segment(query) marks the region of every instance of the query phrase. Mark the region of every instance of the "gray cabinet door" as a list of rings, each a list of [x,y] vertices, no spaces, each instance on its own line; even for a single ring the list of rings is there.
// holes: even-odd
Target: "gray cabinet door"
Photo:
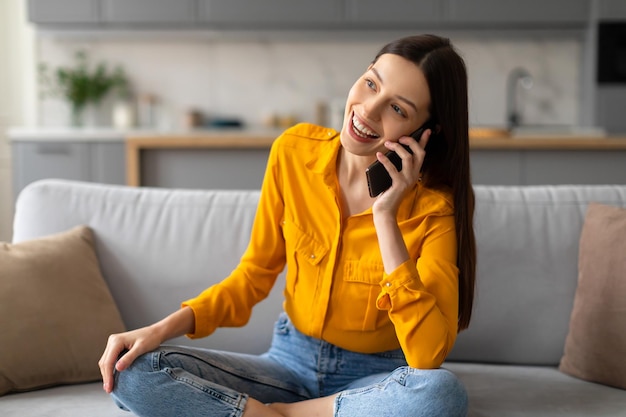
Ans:
[[[622,135],[626,133],[626,118],[624,115],[624,109],[626,109],[626,85],[606,84],[597,87],[596,102],[596,106],[597,122],[599,126],[603,126],[608,133]]]
[[[270,148],[248,149],[239,148],[227,149],[208,149],[147,149],[142,151],[141,174],[141,185],[152,187],[199,189],[260,189],[262,184]]]
[[[41,179],[54,178],[115,184],[125,184],[126,179],[125,168],[125,146],[123,142],[79,142],[29,142],[13,141],[12,146],[13,164],[13,188],[14,196],[18,195],[21,190],[30,183]]]
[[[97,23],[99,20],[99,13],[98,0],[28,0],[27,7],[28,20],[35,23],[52,24],[57,24]]]
[[[376,0],[346,0],[347,4],[347,20],[356,23],[371,23],[377,25],[384,23],[439,23],[443,18],[443,2],[438,0],[420,0],[416,1],[396,0],[388,0],[384,1]]]
[[[621,21],[626,20],[626,1],[622,0],[601,0],[599,10],[599,20],[619,20]]]
[[[596,184],[626,184],[626,150],[571,150],[567,149],[559,150],[471,150],[471,168],[472,180],[473,184],[490,185],[533,185],[584,184],[589,185]]]
[[[196,11],[196,0],[102,0],[102,18],[105,23],[154,23],[178,25],[183,24],[190,24],[195,21]]]
[[[527,25],[544,24],[583,24],[588,21],[590,14],[590,0],[527,0],[523,1],[517,0],[449,0],[448,18],[451,22],[462,23],[477,23],[508,24],[515,23]]]
[[[18,194],[25,186],[35,181],[46,178],[56,178],[78,180],[89,180],[90,161],[88,144],[80,143],[56,142],[14,142],[12,146],[13,156],[13,169],[14,195]]]
[[[523,166],[520,152],[504,150],[471,150],[470,155],[471,179],[473,184],[488,185],[517,185],[522,184],[523,178]]]
[[[304,1],[282,0],[199,0],[199,15],[201,20],[212,24],[232,28],[266,28],[270,26],[275,29],[288,28],[301,28],[303,24],[310,28],[321,28],[341,22],[344,18],[343,0],[326,0]]]
[[[90,181],[109,184],[126,184],[126,150],[123,142],[100,142],[98,143],[90,144],[90,156],[92,164],[90,169],[91,175]]]
[[[523,184],[530,185],[553,184],[582,184],[586,185],[599,184],[626,184],[626,150],[612,150],[590,151],[584,151],[534,151],[525,153],[525,176]]]

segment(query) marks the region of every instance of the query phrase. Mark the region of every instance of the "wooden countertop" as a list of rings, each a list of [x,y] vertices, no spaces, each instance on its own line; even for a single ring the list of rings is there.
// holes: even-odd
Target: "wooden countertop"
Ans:
[[[282,131],[269,130],[263,131],[248,131],[226,130],[222,131],[158,134],[146,134],[128,135],[126,139],[127,175],[128,185],[136,186],[140,185],[141,151],[151,149],[180,149],[201,148],[205,149],[218,148],[264,149],[269,147]],[[470,149],[475,150],[549,150],[558,151],[593,150],[597,151],[626,150],[626,137],[595,137],[568,135],[560,135],[500,137],[496,136],[489,137],[470,131]]]
[[[493,150],[579,150],[603,150],[626,149],[626,137],[604,137],[600,138],[586,137],[560,136],[530,137],[519,136],[514,138],[474,138],[470,137],[470,149]]]
[[[138,135],[130,135],[126,137],[127,148],[136,149],[173,148],[264,148],[269,147],[281,132],[260,132],[227,131],[222,132],[179,134]],[[500,137],[491,137],[473,136],[470,132],[470,148],[475,149],[492,149],[496,150],[507,149],[524,150],[522,149],[585,150],[626,149],[626,137],[598,137],[567,135],[560,135]]]

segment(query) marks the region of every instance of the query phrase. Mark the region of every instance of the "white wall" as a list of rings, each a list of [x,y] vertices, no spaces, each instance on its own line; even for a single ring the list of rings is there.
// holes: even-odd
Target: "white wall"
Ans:
[[[121,64],[131,76],[139,92],[155,93],[161,97],[165,111],[165,124],[178,126],[182,115],[188,108],[197,108],[212,115],[241,117],[249,124],[260,124],[269,113],[294,114],[301,120],[313,121],[317,102],[339,97],[342,101],[353,82],[365,69],[379,48],[391,38],[381,34],[379,39],[340,41],[229,41],[205,39],[173,39],[162,36],[152,39],[91,39],[44,37],[39,40],[39,59],[52,65],[69,63],[75,50],[88,49],[95,60],[104,60],[112,65]],[[510,34],[491,35],[467,33],[451,35],[452,40],[466,60],[470,79],[470,117],[473,125],[505,125],[505,90],[507,73],[516,66],[524,66],[534,76],[535,86],[526,95],[525,118],[528,123],[574,124],[578,122],[580,94],[580,68],[582,41],[582,33],[558,34]],[[41,124],[54,125],[67,123],[67,107],[57,102],[46,100],[41,107]]]
[[[32,125],[35,121],[35,93],[34,70],[35,55],[34,50],[34,37],[30,28],[25,24],[24,11],[24,2],[20,0],[0,0],[0,63],[0,128],[0,241],[10,241],[12,234],[13,200],[11,181],[11,167],[10,146],[5,133],[8,127],[25,124]]]

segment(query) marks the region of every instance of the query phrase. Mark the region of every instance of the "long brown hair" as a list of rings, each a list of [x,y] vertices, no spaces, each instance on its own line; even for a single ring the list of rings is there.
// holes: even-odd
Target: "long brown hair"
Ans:
[[[470,322],[474,296],[476,261],[476,246],[473,225],[474,203],[474,195],[470,177],[467,73],[464,61],[455,50],[448,39],[433,35],[419,35],[398,39],[384,46],[375,57],[374,62],[383,54],[393,54],[398,55],[416,64],[423,72],[429,87],[431,99],[430,116],[438,125],[437,137],[428,142],[425,159],[422,169],[423,182],[425,186],[433,188],[447,186],[452,190],[455,208],[454,212],[458,246],[457,264],[459,268],[459,315],[458,320],[459,330],[467,328]]]

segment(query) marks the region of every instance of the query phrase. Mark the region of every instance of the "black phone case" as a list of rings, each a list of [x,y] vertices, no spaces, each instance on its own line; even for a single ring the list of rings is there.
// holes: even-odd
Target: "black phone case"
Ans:
[[[374,161],[366,170],[366,175],[368,184],[369,194],[371,197],[375,197],[392,186],[392,180],[386,168],[378,161]],[[411,134],[410,136],[419,142],[424,131],[430,128],[434,133],[434,123],[428,121],[421,127]],[[388,151],[385,155],[394,165],[398,171],[402,171],[402,162],[400,156],[394,151]],[[412,150],[406,145],[401,145],[412,154]]]

